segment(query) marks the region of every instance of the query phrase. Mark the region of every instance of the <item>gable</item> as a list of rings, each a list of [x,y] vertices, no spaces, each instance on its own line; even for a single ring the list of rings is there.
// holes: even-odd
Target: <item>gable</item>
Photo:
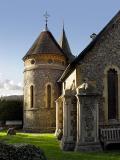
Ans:
[[[91,41],[91,42],[79,55],[67,68],[59,80],[60,81],[64,81],[65,78],[68,77],[75,68],[79,63],[83,63],[83,59],[87,56],[89,57],[91,55],[89,55],[92,50],[92,49],[97,48],[97,44],[99,46],[100,41],[104,41],[103,40],[105,41],[105,35],[110,38],[111,36],[111,39],[116,36],[117,38],[117,39],[119,42],[119,38],[120,34],[119,36],[120,28],[119,30],[120,20],[120,10],[113,18],[102,30],[96,37],[95,39]],[[113,46],[112,44],[112,48],[113,48],[116,47],[116,45],[114,45],[114,47]],[[110,45],[109,43],[107,44],[108,46],[109,49],[109,45]],[[114,38],[114,42],[115,40],[116,38]],[[120,42],[116,43],[119,45],[118,43]],[[104,48],[104,45],[103,46]]]
[[[108,27],[102,34],[99,38],[91,48],[91,49],[87,51],[83,58],[78,61],[81,63],[91,63],[97,61],[101,61],[102,64],[104,60],[105,62],[107,59],[109,63],[113,63],[113,59],[118,58],[119,58],[120,54],[119,55],[120,47],[120,17],[109,26]]]
[[[80,76],[79,85],[83,82],[84,79],[95,84],[97,89],[102,96],[104,90],[105,84],[104,85],[105,78],[109,69],[115,69],[115,71],[117,67],[117,74],[119,74],[120,72],[120,19],[119,19],[105,31],[97,41],[93,48],[91,48],[79,63],[79,64],[76,65],[76,67],[79,71],[79,76],[78,74],[79,78]],[[107,69],[107,73],[106,71]]]

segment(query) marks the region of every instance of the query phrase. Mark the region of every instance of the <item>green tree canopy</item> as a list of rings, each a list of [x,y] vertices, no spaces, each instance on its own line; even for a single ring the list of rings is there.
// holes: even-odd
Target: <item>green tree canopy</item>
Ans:
[[[22,120],[23,118],[23,102],[19,100],[0,100],[0,121],[13,120]]]

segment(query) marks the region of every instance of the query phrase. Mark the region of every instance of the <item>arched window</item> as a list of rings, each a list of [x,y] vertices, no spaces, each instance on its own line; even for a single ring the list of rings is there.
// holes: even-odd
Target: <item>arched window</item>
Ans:
[[[52,88],[50,84],[48,84],[47,87],[47,108],[51,108],[52,100]]]
[[[107,76],[108,90],[108,119],[117,119],[118,117],[118,78],[117,71],[114,69],[109,69]]]
[[[34,89],[32,84],[30,87],[30,107],[33,108],[34,102]]]

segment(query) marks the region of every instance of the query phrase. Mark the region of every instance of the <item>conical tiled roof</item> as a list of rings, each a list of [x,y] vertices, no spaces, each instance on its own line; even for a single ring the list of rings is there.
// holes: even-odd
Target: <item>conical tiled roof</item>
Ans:
[[[64,55],[64,53],[62,49],[57,42],[50,31],[47,30],[42,32],[41,33],[36,40],[32,46],[24,57],[23,59],[25,59],[25,57],[29,55],[40,54],[47,54],[45,53],[50,54],[55,54],[53,53],[57,54]]]
[[[75,58],[72,54],[71,51],[67,38],[65,33],[64,26],[63,27],[61,38],[59,44],[62,49],[68,58],[70,62]]]

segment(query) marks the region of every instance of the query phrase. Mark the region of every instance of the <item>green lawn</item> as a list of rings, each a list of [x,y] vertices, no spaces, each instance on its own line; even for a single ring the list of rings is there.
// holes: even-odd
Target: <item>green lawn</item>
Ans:
[[[3,133],[4,132],[0,133],[0,139],[8,143],[26,143],[33,144],[40,147],[40,148],[44,150],[45,154],[46,155],[48,160],[120,160],[120,153],[118,152],[109,152],[91,153],[73,152],[65,152],[61,151],[59,147],[59,143],[56,139],[53,134],[35,134],[19,133],[18,132],[16,136],[6,136],[6,134],[5,132]]]

